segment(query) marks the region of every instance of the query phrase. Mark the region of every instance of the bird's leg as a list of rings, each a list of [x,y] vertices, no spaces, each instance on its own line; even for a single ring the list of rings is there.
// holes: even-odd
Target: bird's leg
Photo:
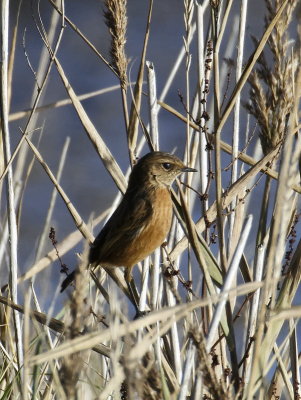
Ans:
[[[125,280],[127,284],[130,294],[131,295],[133,304],[136,310],[136,314],[135,318],[139,317],[141,314],[140,310],[139,309],[139,302],[137,290],[132,276],[132,272],[133,266],[129,267],[126,267],[125,270],[124,274]]]

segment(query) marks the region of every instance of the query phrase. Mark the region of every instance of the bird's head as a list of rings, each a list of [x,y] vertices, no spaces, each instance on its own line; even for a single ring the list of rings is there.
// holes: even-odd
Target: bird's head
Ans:
[[[173,182],[177,176],[184,172],[194,172],[197,170],[186,166],[178,157],[171,154],[163,152],[153,151],[155,152],[148,153],[137,162],[132,171],[129,182],[129,187],[139,184],[149,183],[150,185],[155,186],[160,185],[169,187]]]

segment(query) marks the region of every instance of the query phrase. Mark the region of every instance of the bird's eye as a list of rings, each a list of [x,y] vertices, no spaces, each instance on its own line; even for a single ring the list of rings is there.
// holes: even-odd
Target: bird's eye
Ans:
[[[172,168],[172,164],[170,163],[162,163],[163,168],[168,171],[169,170]]]

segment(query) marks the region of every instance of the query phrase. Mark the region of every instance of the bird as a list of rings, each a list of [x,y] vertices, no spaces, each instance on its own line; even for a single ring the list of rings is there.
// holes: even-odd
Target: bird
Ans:
[[[109,267],[125,267],[124,278],[130,290],[132,277],[132,268],[149,255],[165,241],[170,229],[172,218],[172,209],[171,186],[177,176],[185,172],[194,172],[198,170],[187,166],[176,156],[166,152],[154,151],[145,155],[134,165],[130,175],[127,189],[121,202],[95,239],[90,248],[88,258],[89,267],[93,269],[98,266]],[[76,269],[66,277],[61,286],[61,292],[66,289],[75,277]]]

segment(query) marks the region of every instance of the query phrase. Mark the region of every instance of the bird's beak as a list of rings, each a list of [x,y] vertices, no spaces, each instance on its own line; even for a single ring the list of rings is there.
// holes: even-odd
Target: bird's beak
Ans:
[[[197,172],[197,169],[192,168],[188,167],[186,167],[186,166],[182,168],[181,171],[184,172]]]

